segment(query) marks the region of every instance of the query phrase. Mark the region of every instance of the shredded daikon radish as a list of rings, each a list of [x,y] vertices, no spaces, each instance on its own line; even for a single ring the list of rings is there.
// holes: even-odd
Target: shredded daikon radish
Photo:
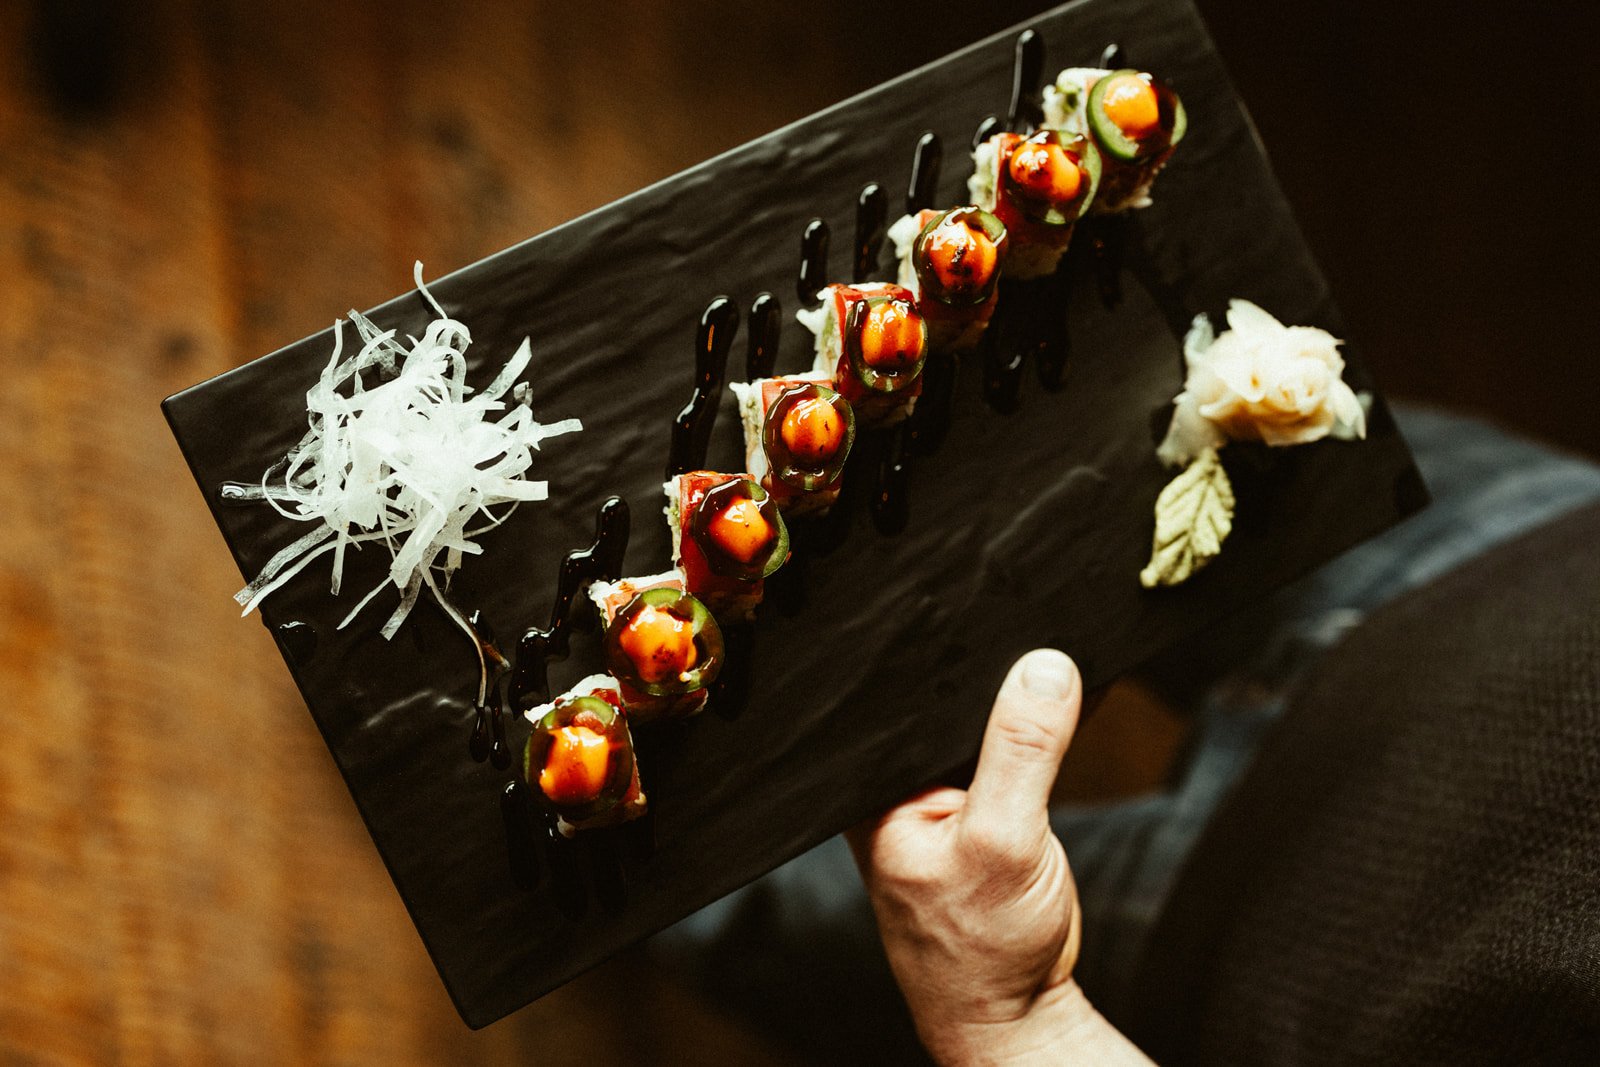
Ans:
[[[426,586],[453,620],[464,626],[432,572],[440,571],[445,589],[465,556],[482,553],[474,538],[504,521],[520,502],[546,500],[549,483],[525,477],[543,440],[583,428],[576,418],[543,425],[533,418],[527,384],[513,385],[531,361],[531,344],[526,338],[487,388],[476,394],[465,382],[468,327],[448,316],[424,285],[420,261],[415,265],[415,284],[439,316],[406,345],[353,309],[349,316],[364,344],[354,356],[343,358],[343,321],[334,323],[334,351],[317,384],[307,393],[309,432],[242,497],[267,501],[287,518],[320,525],[274,556],[250,584],[234,595],[246,614],[317,558],[332,552],[331,594],[340,594],[347,548],[379,541],[392,556],[388,578],[368,593],[340,624],[341,629],[392,584],[401,600],[379,632],[392,639]]]

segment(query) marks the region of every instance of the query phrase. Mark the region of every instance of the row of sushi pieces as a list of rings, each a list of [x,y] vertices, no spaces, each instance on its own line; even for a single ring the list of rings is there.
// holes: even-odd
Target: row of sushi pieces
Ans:
[[[1146,71],[1067,68],[1042,94],[1043,125],[1030,134],[1000,131],[976,145],[966,206],[921,210],[901,217],[887,230],[898,260],[897,282],[829,286],[818,294],[821,306],[796,316],[817,338],[818,372],[849,359],[858,374],[842,387],[862,415],[888,424],[908,415],[920,390],[920,352],[959,352],[978,345],[998,303],[1000,275],[1025,280],[1052,274],[1069,246],[1077,222],[1088,214],[1111,214],[1149,206],[1152,184],[1187,130],[1187,117],[1177,93]],[[880,328],[902,344],[878,344]],[[921,349],[911,343],[911,333],[923,333]]]
[[[943,326],[942,308],[984,308],[983,312],[966,310],[949,329],[936,329],[935,347],[958,349],[974,344],[993,306],[993,293],[985,289],[985,278],[1002,264],[1006,275],[1023,280],[1053,273],[1070,242],[1076,223],[1088,214],[1113,214],[1149,206],[1151,185],[1187,131],[1187,117],[1178,94],[1150,73],[1131,69],[1067,68],[1042,93],[1043,124],[1031,133],[998,131],[977,145],[973,153],[974,171],[968,182],[969,205],[946,211],[925,210],[901,218],[888,230],[901,262],[899,284],[913,290],[934,284],[929,317]]]
[[[786,517],[823,513],[836,501],[858,422],[881,424],[902,417],[925,357],[926,328],[909,299],[873,293],[836,300],[839,319],[818,344],[818,365],[807,374],[735,384],[747,446],[745,472],[690,471],[664,482],[674,569],[657,575],[589,583],[588,594],[602,622],[607,673],[587,677],[554,701],[526,712],[534,727],[524,754],[524,777],[562,834],[617,824],[644,815],[646,804],[635,763],[630,726],[690,717],[703,709],[726,658],[720,619],[737,626],[750,622],[764,595],[764,582],[790,558]]]
[[[524,776],[563,834],[624,823],[647,810],[629,727],[694,715],[705,707],[726,655],[719,618],[738,624],[751,620],[769,578],[790,556],[786,518],[824,513],[835,503],[857,428],[887,427],[905,419],[914,408],[929,353],[967,349],[979,340],[995,307],[1001,270],[1025,278],[1050,273],[1069,244],[1073,224],[1098,203],[1105,212],[1139,206],[1186,126],[1180,101],[1146,72],[1071,68],[1044,92],[1045,125],[1031,135],[1001,132],[977,146],[970,205],[905,216],[889,230],[900,260],[898,282],[827,286],[817,307],[796,314],[816,338],[811,372],[734,384],[745,435],[746,472],[686,472],[664,483],[674,568],[659,575],[590,583],[588,594],[602,620],[607,673],[589,676],[561,696],[526,713],[535,726],[524,753]]]

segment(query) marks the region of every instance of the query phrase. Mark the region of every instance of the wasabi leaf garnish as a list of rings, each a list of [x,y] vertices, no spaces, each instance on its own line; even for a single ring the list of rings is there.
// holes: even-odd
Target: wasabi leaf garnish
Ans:
[[[335,322],[333,356],[307,396],[309,429],[301,441],[263,475],[260,485],[244,487],[237,498],[264,500],[286,517],[315,527],[279,553],[235,597],[247,614],[317,558],[332,552],[331,594],[340,593],[346,549],[377,541],[391,553],[390,573],[346,615],[341,629],[392,584],[401,600],[379,632],[392,639],[426,586],[462,629],[471,630],[442,593],[465,556],[483,552],[474,539],[503,522],[521,502],[546,500],[549,482],[526,477],[543,440],[583,428],[576,418],[543,425],[532,416],[530,386],[516,381],[532,359],[527,338],[486,389],[475,393],[466,381],[468,326],[449,317],[424,286],[420,261],[415,268],[416,285],[438,315],[419,338],[398,339],[353,309],[348,315],[363,343],[356,355],[343,357],[344,323]]]
[[[1144,588],[1176,585],[1186,580],[1218,554],[1232,527],[1235,499],[1230,480],[1215,448],[1207,448],[1192,460],[1187,467],[1161,491],[1155,505],[1155,530],[1151,560],[1139,576]]]

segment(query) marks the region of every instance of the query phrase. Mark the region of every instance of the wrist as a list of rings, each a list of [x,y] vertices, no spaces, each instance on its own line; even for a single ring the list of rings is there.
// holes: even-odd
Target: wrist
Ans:
[[[930,1020],[928,1026],[918,1019],[918,1030],[929,1052],[942,1067],[977,1067],[981,1065],[1055,1065],[1079,1063],[1102,1065],[1149,1064],[1149,1060],[1093,1007],[1075,981],[1070,980],[1040,993],[1019,1017],[985,1021]]]

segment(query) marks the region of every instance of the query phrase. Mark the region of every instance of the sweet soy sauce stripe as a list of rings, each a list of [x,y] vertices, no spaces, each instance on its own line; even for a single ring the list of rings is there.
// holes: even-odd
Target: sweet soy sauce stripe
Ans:
[[[942,351],[926,360],[922,393],[912,414],[897,426],[863,432],[843,469],[840,497],[826,514],[792,522],[790,560],[770,578],[765,603],[787,614],[804,607],[808,562],[840,547],[863,505],[880,534],[895,535],[909,524],[909,485],[915,460],[936,453],[948,430],[956,376],[956,356]],[[1122,213],[1080,220],[1081,234],[1063,265],[1044,277],[1025,280],[1001,276],[999,304],[977,347],[985,403],[1001,414],[1017,410],[1025,365],[1032,358],[1042,388],[1059,390],[1071,347],[1065,312],[1071,276],[1089,270],[1108,310],[1122,301],[1121,277],[1130,241],[1130,222]],[[470,748],[473,758],[503,769],[510,764],[499,693],[501,676],[510,675],[505,702],[518,714],[550,698],[547,664],[568,657],[572,630],[593,623],[580,598],[590,582],[619,580],[630,527],[626,502],[613,496],[598,511],[595,541],[563,559],[549,625],[528,630],[518,643],[514,666],[506,664],[486,634],[481,642],[490,697],[478,710]],[[618,826],[563,836],[527,783],[516,777],[503,788],[501,805],[513,878],[527,889],[548,885],[556,906],[569,917],[582,915],[592,898],[609,911],[625,906],[628,863],[648,856],[652,848],[651,814]],[[706,306],[696,330],[693,392],[672,424],[666,471],[668,479],[703,468],[727,380],[727,362],[741,322],[737,305],[721,295]],[[1016,39],[1010,105],[1004,117],[989,115],[976,128],[974,149],[1001,131],[1030,136],[1045,122],[1039,94],[1045,61],[1042,37],[1028,29]],[[737,718],[747,701],[755,628],[736,621],[723,627],[727,661],[710,690],[709,708],[725,719]],[[849,277],[853,283],[867,282],[879,269],[890,198],[877,182],[862,187],[856,205]],[[745,380],[772,378],[783,333],[784,313],[779,298],[765,291],[753,300],[747,318]],[[827,284],[831,233],[825,220],[813,217],[802,231],[795,293],[802,308],[815,309]],[[944,152],[939,136],[929,131],[915,145],[905,199],[907,214],[934,208]],[[652,726],[634,740],[643,766],[673,747],[677,723]],[[1143,277],[1180,333],[1188,318],[1173,294],[1158,292],[1157,279]],[[1127,59],[1115,43],[1100,55],[1101,69],[1122,69]]]

